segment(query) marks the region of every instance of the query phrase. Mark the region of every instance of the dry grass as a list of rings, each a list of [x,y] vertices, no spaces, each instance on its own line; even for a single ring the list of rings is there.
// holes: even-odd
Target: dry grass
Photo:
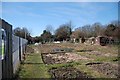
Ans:
[[[118,48],[113,46],[106,46],[94,45],[90,45],[75,43],[77,44],[71,43],[62,43],[58,44],[52,43],[50,44],[45,44],[39,45],[38,50],[39,48],[40,52],[45,53],[43,52],[47,53],[50,52],[55,48],[73,48],[75,52],[76,51],[83,50],[87,50],[100,51],[104,53],[112,53],[110,54],[114,53],[112,54],[118,54]]]
[[[103,73],[101,73],[92,69],[85,65],[88,63],[97,62],[108,62],[114,64],[118,64],[112,60],[116,59],[118,52],[118,48],[113,46],[106,46],[94,45],[90,45],[75,43],[77,44],[71,43],[61,43],[59,44],[52,43],[48,44],[43,44],[35,46],[36,45],[31,45],[31,46],[34,50],[35,53],[33,53],[27,56],[26,62],[32,63],[30,62],[38,63],[42,63],[37,65],[31,64],[24,64],[23,67],[22,72],[21,70],[20,76],[25,77],[43,78],[50,78],[50,76],[48,70],[54,67],[59,67],[63,66],[64,67],[68,67],[72,65],[73,67],[78,69],[79,70],[88,74],[89,75],[94,77],[95,78],[101,78],[110,77],[108,76],[107,76]],[[51,64],[47,65],[42,62],[41,54],[44,53],[48,53],[52,52],[54,48],[69,48],[73,49],[73,53],[72,51],[71,54],[80,55],[78,56],[89,58],[89,59],[85,60],[84,59],[82,60],[74,61],[70,63],[53,64]],[[32,72],[36,72],[34,74]],[[39,75],[33,75],[36,74],[37,74]],[[89,60],[92,59],[94,60]],[[44,73],[42,74],[39,73]],[[74,58],[73,56],[72,58]]]

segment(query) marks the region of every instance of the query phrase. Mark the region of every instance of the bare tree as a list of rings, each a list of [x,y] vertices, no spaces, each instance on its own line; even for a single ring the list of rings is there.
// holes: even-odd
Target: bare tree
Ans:
[[[47,25],[46,27],[46,31],[52,33],[53,34],[54,33],[54,29],[53,29],[52,25]]]
[[[92,32],[92,36],[96,37],[102,35],[103,35],[104,29],[100,23],[95,23],[91,26]]]
[[[72,38],[78,39],[84,37],[84,35],[82,31],[78,29],[74,31],[73,31],[71,35],[71,39]]]
[[[47,42],[51,41],[52,35],[49,31],[46,30],[45,29],[41,35],[42,40],[43,42]]]
[[[67,24],[62,24],[64,25],[60,25],[60,27],[56,30],[55,35],[56,40],[60,40],[59,41],[70,39],[70,36],[72,32],[71,27],[71,26]]]
[[[28,38],[30,35],[30,33],[27,28],[23,27],[23,28],[18,27],[14,29],[13,32],[14,35],[27,39],[28,39]]]

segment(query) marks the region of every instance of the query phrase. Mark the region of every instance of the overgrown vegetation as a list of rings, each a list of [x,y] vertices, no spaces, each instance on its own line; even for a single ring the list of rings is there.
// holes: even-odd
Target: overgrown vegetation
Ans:
[[[116,68],[119,58],[117,56],[117,47],[111,46],[113,47],[104,46],[106,47],[96,45],[92,46],[91,45],[79,44],[68,43],[54,44],[50,43],[52,44],[45,44],[36,46],[32,45],[31,46],[33,49],[34,47],[34,53],[28,54],[24,63],[25,64],[22,64],[21,70],[19,74],[19,77],[22,78],[54,78],[52,74],[51,75],[51,70],[52,70],[54,74],[54,70],[57,77],[58,74],[56,72],[60,70],[64,70],[60,72],[63,74],[66,72],[65,69],[69,70],[67,69],[73,70],[71,69],[76,69],[76,70],[81,72],[90,77],[95,78],[108,78],[112,76],[109,75],[113,75],[112,77],[114,78],[117,76],[114,76],[116,72],[115,73],[117,66]],[[78,61],[74,61],[74,60],[70,62],[65,63],[53,64],[45,64],[42,59],[41,54],[45,54],[42,52],[48,53],[52,51],[55,47],[64,49],[65,48],[70,48],[75,50],[70,54],[77,54],[81,56],[89,58],[88,60],[86,60],[82,59]],[[67,72],[69,73],[67,76],[66,74],[66,78],[68,76],[69,77],[69,74],[71,75],[77,76],[75,72],[73,71],[74,72]],[[104,71],[101,66],[100,68],[95,67],[99,65],[104,67],[103,68],[105,69],[105,73]],[[108,71],[114,71],[111,73],[109,73],[110,72]],[[91,64],[90,66],[86,64]],[[90,58],[92,60],[89,60]],[[107,75],[106,75],[107,73],[109,74]],[[99,63],[101,64],[96,64]],[[106,70],[109,69],[111,70]],[[115,70],[114,68],[115,66]],[[61,74],[60,76],[62,76]],[[75,74],[72,74],[73,73]]]

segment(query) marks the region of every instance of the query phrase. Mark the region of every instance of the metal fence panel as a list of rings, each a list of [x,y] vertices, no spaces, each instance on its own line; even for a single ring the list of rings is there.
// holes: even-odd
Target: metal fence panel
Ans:
[[[20,61],[19,60],[19,37],[13,35],[12,37],[13,41],[12,43],[13,43],[12,47],[13,47],[12,51],[13,55],[13,72],[15,73],[17,70],[19,66]]]
[[[5,42],[6,40],[5,49],[6,47],[5,52],[5,56],[2,61],[0,58],[0,79],[12,79],[14,75],[14,74],[18,68],[19,65],[21,60],[20,61],[20,56],[21,58],[23,54],[25,50],[25,45],[26,47],[27,40],[20,38],[16,36],[12,35],[12,25],[11,25],[5,21],[0,19],[0,27],[1,29],[1,25],[3,30],[4,29],[6,34],[6,38]],[[1,30],[0,28],[0,41],[1,41],[0,44],[0,55],[2,52],[2,44],[1,44],[2,42],[1,35],[2,37],[1,32],[2,34]],[[21,53],[22,55],[20,55]]]
[[[27,40],[26,39],[20,38],[20,47],[21,51],[20,49],[21,55],[21,60],[24,60],[23,56],[25,52],[25,47],[27,43]]]
[[[19,37],[12,35],[12,45],[13,47],[12,52],[14,52],[19,49]]]
[[[25,47],[27,43],[27,40],[13,35],[12,38],[13,39],[12,44],[13,42],[12,46],[13,50],[12,48],[13,60],[13,69],[14,71],[12,72],[16,73],[17,69],[18,71],[19,65],[21,60],[24,60],[23,56],[25,52]]]
[[[23,56],[22,58],[23,53],[22,42],[23,44],[22,39],[21,37],[20,39],[20,46],[21,52],[20,50],[21,54],[20,52],[21,56],[21,60],[23,60]]]
[[[0,26],[2,26],[2,27],[5,31],[6,35],[5,39],[6,37],[6,42],[5,47],[6,49],[4,54],[5,54],[3,59],[2,62],[2,79],[4,79],[9,78],[9,79],[13,78],[13,70],[12,57],[12,25],[11,25],[5,21],[0,19]]]
[[[27,41],[26,39],[22,39],[22,45],[24,45],[28,42]]]

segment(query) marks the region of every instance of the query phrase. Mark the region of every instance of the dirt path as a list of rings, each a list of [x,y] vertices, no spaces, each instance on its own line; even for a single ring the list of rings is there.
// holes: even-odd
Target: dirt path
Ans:
[[[46,71],[48,71],[47,68],[43,62],[41,58],[41,55],[40,55],[38,50],[35,48],[34,49],[34,53],[27,55],[26,59],[22,65],[21,66],[21,72],[20,70],[19,77],[22,78],[49,78],[50,76],[48,72]]]

